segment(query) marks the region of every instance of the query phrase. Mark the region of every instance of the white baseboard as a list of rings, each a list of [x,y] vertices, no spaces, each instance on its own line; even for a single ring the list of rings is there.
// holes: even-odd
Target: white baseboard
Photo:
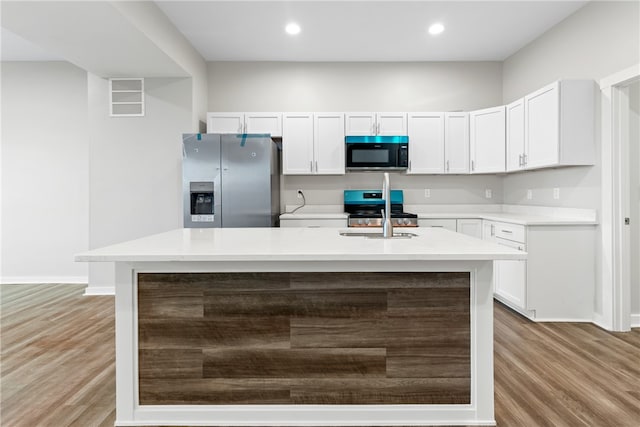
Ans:
[[[84,296],[108,295],[115,295],[115,287],[103,286],[88,286],[85,290]]]
[[[0,284],[88,284],[88,276],[2,276],[0,279]]]
[[[631,318],[630,323],[631,328],[640,328],[640,313],[636,314],[631,314]]]

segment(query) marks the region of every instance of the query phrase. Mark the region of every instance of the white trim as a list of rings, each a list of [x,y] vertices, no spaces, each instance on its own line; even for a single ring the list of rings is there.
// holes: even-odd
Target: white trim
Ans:
[[[624,213],[623,202],[621,198],[621,165],[624,158],[620,139],[617,130],[619,117],[615,117],[620,88],[640,76],[640,63],[600,80],[602,121],[601,128],[602,135],[601,146],[601,216],[600,220],[601,228],[601,274],[599,278],[601,286],[601,295],[595,295],[596,300],[600,300],[602,304],[602,313],[594,313],[594,323],[609,330],[624,331],[629,329],[629,312],[625,307],[629,304],[628,297],[625,301],[624,295],[628,294],[628,283],[624,284],[624,274],[622,270],[622,255],[624,251],[623,221]]]
[[[636,314],[631,314],[630,317],[630,324],[631,328],[640,328],[640,313]]]
[[[0,279],[0,284],[84,284],[88,284],[88,276],[2,276]]]
[[[640,64],[636,64],[621,71],[613,74],[600,80],[599,86],[602,91],[608,88],[626,83],[640,75]]]
[[[115,287],[103,286],[104,287],[88,286],[85,290],[84,296],[106,295],[115,295]]]

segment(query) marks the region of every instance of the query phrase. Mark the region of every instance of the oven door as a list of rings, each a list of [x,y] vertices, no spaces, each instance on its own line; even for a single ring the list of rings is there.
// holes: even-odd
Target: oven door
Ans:
[[[408,165],[408,148],[407,137],[346,137],[346,170],[406,170]]]

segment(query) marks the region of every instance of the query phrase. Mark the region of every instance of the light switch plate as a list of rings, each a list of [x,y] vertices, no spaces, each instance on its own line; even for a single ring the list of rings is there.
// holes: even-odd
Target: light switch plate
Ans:
[[[490,199],[492,198],[492,190],[490,189],[485,189],[485,198]]]
[[[431,193],[430,189],[425,189],[424,192],[424,196],[425,198],[429,198],[431,197]]]
[[[533,196],[532,194],[532,190],[528,189],[527,191],[527,195],[526,196],[527,200],[532,200]]]
[[[553,197],[555,200],[559,200],[560,198],[560,189],[556,187],[556,188],[553,189]]]

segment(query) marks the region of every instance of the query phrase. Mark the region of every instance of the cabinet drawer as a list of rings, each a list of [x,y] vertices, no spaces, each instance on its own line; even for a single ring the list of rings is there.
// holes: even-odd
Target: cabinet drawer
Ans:
[[[526,243],[525,238],[525,226],[507,223],[495,223],[495,235],[496,237],[513,241],[522,243]]]
[[[457,223],[456,219],[418,219],[418,227],[429,227],[444,228],[456,232],[457,230]]]

